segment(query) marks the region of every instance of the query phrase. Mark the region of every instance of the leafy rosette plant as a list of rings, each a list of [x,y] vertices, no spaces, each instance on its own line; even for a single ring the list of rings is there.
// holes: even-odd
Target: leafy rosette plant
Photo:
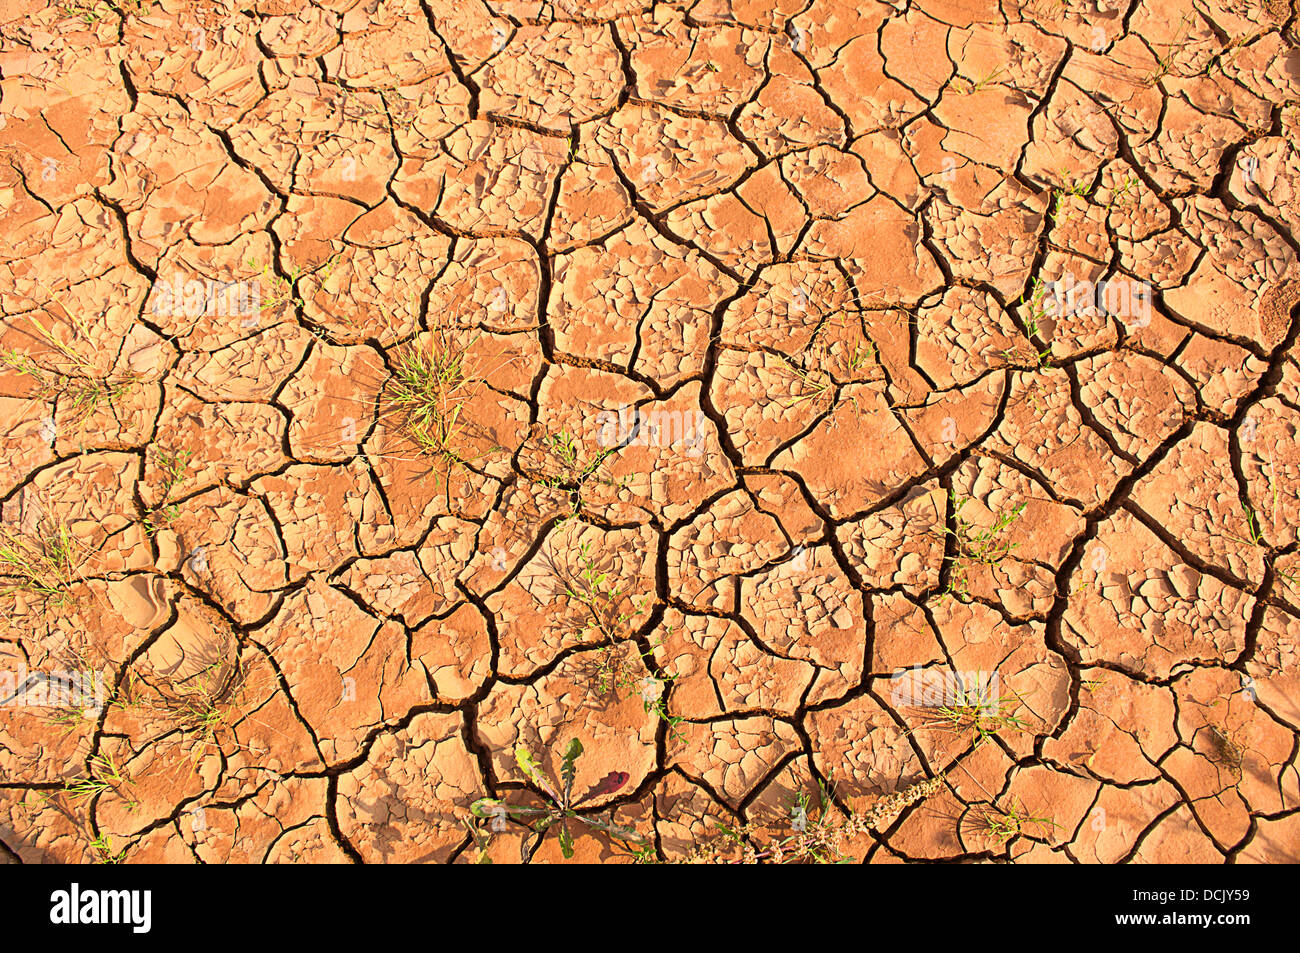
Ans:
[[[569,743],[561,761],[559,790],[552,784],[525,745],[517,745],[514,753],[517,764],[526,778],[550,800],[551,804],[545,807],[508,804],[496,798],[480,798],[471,805],[471,813],[478,818],[489,819],[492,831],[503,831],[506,818],[514,819],[528,827],[536,838],[525,837],[521,844],[521,858],[526,864],[532,851],[552,828],[557,830],[562,854],[567,860],[574,856],[572,822],[576,822],[630,844],[645,844],[645,838],[633,829],[602,818],[581,813],[580,808],[595,798],[616,792],[626,784],[630,777],[627,772],[610,772],[575,801],[573,793],[577,761],[584,749],[576,738]]]

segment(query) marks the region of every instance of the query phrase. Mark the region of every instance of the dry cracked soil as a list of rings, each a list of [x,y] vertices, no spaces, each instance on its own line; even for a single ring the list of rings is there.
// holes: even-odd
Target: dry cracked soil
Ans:
[[[1294,4],[1275,0],[539,0],[4,0],[0,24],[0,860],[30,862],[323,862],[935,860],[1044,863],[1300,861],[1300,322],[1299,51]]]

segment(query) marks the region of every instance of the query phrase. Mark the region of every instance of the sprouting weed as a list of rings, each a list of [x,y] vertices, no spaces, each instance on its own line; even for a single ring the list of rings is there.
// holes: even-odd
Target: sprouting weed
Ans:
[[[944,527],[944,532],[954,537],[956,544],[956,555],[951,558],[949,586],[947,591],[964,597],[968,596],[968,567],[971,563],[990,566],[998,564],[1020,544],[1006,540],[1003,533],[1025,510],[1028,501],[1023,502],[1010,511],[998,514],[992,526],[981,526],[968,522],[959,514],[969,500],[952,492],[950,498],[953,508],[955,528]]]
[[[994,839],[1004,844],[1020,836],[1043,836],[1045,828],[1059,826],[1050,818],[1030,815],[1023,806],[1014,803],[1006,810],[991,807],[982,813],[982,821],[985,832]],[[1036,833],[1032,828],[1038,828]]]
[[[1187,42],[1191,29],[1196,21],[1192,16],[1185,14],[1179,19],[1182,30],[1181,36],[1170,44],[1155,44],[1155,46],[1166,50],[1166,54],[1157,56],[1157,66],[1147,78],[1147,85],[1153,86],[1172,71],[1174,59],[1178,51],[1187,48]]]
[[[1275,567],[1275,576],[1283,582],[1288,587],[1294,591],[1300,593],[1300,573],[1292,571],[1280,569]]]
[[[954,80],[954,88],[956,92],[967,95],[981,91],[986,88],[1006,72],[1006,67],[999,67],[994,69],[977,81],[970,80],[960,77]]]
[[[994,694],[995,686],[991,684],[980,684],[968,688],[962,685],[957,685],[957,694],[950,704],[919,709],[921,722],[915,730],[940,730],[958,733],[969,732],[976,747],[1006,730],[1029,731],[1029,724],[1015,712],[1021,703],[1018,696],[1007,697]]]
[[[1248,538],[1244,538],[1238,535],[1224,531],[1224,536],[1244,545],[1266,546],[1266,542],[1261,529],[1256,511],[1248,504],[1242,503],[1243,516],[1247,529]]]
[[[245,681],[245,672],[239,661],[231,662],[223,658],[216,658],[178,684],[169,685],[164,689],[148,686],[136,680],[127,686],[127,693],[133,696],[140,695],[147,707],[164,715],[179,732],[202,745],[215,744],[219,733],[230,726],[238,709],[234,703]],[[146,699],[144,688],[151,688]]]
[[[604,447],[584,463],[580,445],[576,437],[566,429],[561,429],[558,433],[544,434],[540,440],[540,445],[557,472],[536,477],[537,482],[557,489],[572,488],[579,492],[583,483],[597,473],[607,460],[618,448],[614,446]]]
[[[89,844],[96,854],[96,863],[103,864],[122,864],[126,854],[126,847],[116,852],[113,849],[111,836],[104,832]]]
[[[680,728],[685,718],[671,714],[667,707],[667,694],[674,677],[643,673],[654,670],[653,651],[659,641],[642,651],[635,643],[635,620],[645,615],[651,600],[649,596],[633,601],[626,588],[613,574],[599,566],[588,541],[578,546],[576,572],[561,567],[552,559],[549,567],[564,587],[565,595],[577,605],[580,615],[577,624],[579,641],[599,641],[593,674],[593,687],[599,695],[626,695],[634,692],[640,695],[644,710],[666,722],[673,737],[679,739],[684,737]],[[642,666],[635,665],[633,659],[640,659]]]
[[[397,355],[394,371],[393,403],[405,413],[410,434],[418,445],[433,454],[445,454],[460,431],[460,418],[468,394],[464,391],[465,377],[463,352],[445,349],[436,339],[429,347],[410,346]]]
[[[470,403],[488,387],[488,377],[515,361],[511,357],[492,367],[481,366],[478,361],[471,361],[469,351],[482,335],[476,333],[467,341],[461,340],[448,328],[437,324],[423,344],[410,343],[395,353],[388,399],[395,414],[400,418],[407,436],[424,452],[456,464],[468,464],[476,458],[467,456],[467,439],[475,431],[465,415]]]
[[[291,267],[288,277],[282,276],[274,272],[270,263],[264,265],[256,258],[249,258],[246,263],[249,268],[259,272],[259,281],[270,289],[269,293],[261,294],[260,305],[262,311],[274,311],[287,304],[303,307],[304,303],[295,290],[298,281],[303,275],[302,267],[295,265]]]
[[[776,355],[787,370],[796,380],[802,393],[797,393],[787,400],[782,400],[782,406],[788,409],[808,400],[815,400],[833,392],[835,382],[831,375],[821,367],[804,367],[810,360],[806,352],[792,359],[783,354]]]
[[[86,550],[73,536],[68,527],[62,524],[47,525],[35,535],[26,535],[7,528],[0,528],[0,579],[10,580],[7,584],[0,581],[0,593],[22,592],[34,595],[53,606],[63,605],[71,596],[71,588],[78,578],[78,567]]]
[[[159,450],[155,458],[155,462],[163,477],[160,502],[146,513],[143,524],[146,534],[152,538],[163,527],[171,524],[179,515],[179,506],[169,501],[173,490],[184,478],[192,452],[188,450],[180,450],[173,452]]]
[[[577,762],[584,749],[576,737],[570,741],[561,760],[559,785],[554,785],[543,772],[540,765],[524,745],[516,745],[514,752],[516,763],[523,774],[551,803],[545,807],[511,804],[489,797],[477,799],[469,808],[474,817],[488,821],[487,839],[504,829],[506,819],[523,822],[536,837],[531,844],[528,836],[521,840],[521,861],[527,863],[532,852],[549,830],[556,830],[562,855],[568,860],[574,856],[572,825],[579,824],[605,833],[626,844],[643,845],[647,840],[635,830],[606,818],[582,813],[582,805],[600,796],[615,793],[627,783],[630,776],[625,772],[610,772],[580,797],[574,798],[573,787],[577,771]],[[484,840],[480,847],[480,857],[487,847]]]
[[[36,396],[42,400],[59,399],[63,401],[75,423],[82,423],[102,406],[112,404],[128,392],[140,379],[134,374],[114,376],[101,374],[93,363],[56,335],[52,329],[33,317],[28,317],[29,322],[36,328],[36,336],[61,357],[62,367],[56,369],[42,366],[28,353],[11,348],[0,350],[0,366],[31,379],[36,386]]]
[[[1129,174],[1112,188],[1110,198],[1107,204],[1107,208],[1136,199],[1135,187],[1138,183],[1136,176]]]
[[[99,755],[88,759],[88,776],[68,782],[63,789],[73,800],[85,800],[110,791],[126,799],[128,810],[133,810],[139,803],[124,794],[123,788],[133,783],[124,776],[121,768],[110,755]]]
[[[590,541],[585,541],[578,548],[576,574],[552,564],[552,569],[565,587],[565,594],[582,608],[582,617],[579,621],[580,638],[586,639],[594,632],[597,637],[614,642],[621,642],[633,635],[631,623],[633,619],[645,613],[648,599],[633,603],[628,596],[628,591],[611,572],[600,568],[592,551]]]
[[[1048,315],[1048,306],[1046,302],[1047,286],[1040,278],[1035,278],[1032,283],[1028,292],[1019,299],[1018,303],[1024,305],[1023,311],[1026,335],[1030,341],[1034,364],[1040,370],[1051,366],[1051,346],[1040,347],[1040,342],[1044,342],[1043,331],[1043,324]],[[1008,351],[1004,355],[1009,362],[1016,359],[1015,351]]]
[[[1078,179],[1068,186],[1054,190],[1054,196],[1055,200],[1053,212],[1053,219],[1059,219],[1064,208],[1066,197],[1073,197],[1086,198],[1090,193],[1091,189],[1086,179]],[[1065,178],[1064,172],[1061,177]]]

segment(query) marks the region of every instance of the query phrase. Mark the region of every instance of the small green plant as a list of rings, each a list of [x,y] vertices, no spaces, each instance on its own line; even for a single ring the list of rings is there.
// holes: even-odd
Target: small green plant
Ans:
[[[1085,179],[1079,179],[1067,187],[1054,190],[1054,200],[1053,219],[1059,219],[1064,208],[1064,204],[1067,197],[1081,197],[1086,198],[1090,193],[1090,187]]]
[[[676,676],[641,675],[629,662],[631,657],[640,655],[648,670],[653,662],[652,649],[632,652],[636,647],[633,641],[603,645],[599,650],[595,678],[598,692],[602,694],[620,694],[634,691],[640,696],[644,710],[666,723],[671,737],[678,742],[686,740],[681,726],[685,721],[684,717],[672,714],[667,707],[667,691]]]
[[[954,80],[955,91],[964,95],[969,95],[981,91],[986,88],[1006,72],[1006,67],[997,67],[977,81],[967,79],[963,77]]]
[[[394,381],[392,401],[406,416],[409,434],[417,445],[427,452],[437,455],[449,455],[453,444],[462,431],[460,419],[467,397],[463,350],[444,348],[442,339],[436,337],[428,347],[409,346],[397,355],[393,375]]]
[[[1025,305],[1024,312],[1025,332],[1030,342],[1034,362],[1039,370],[1050,367],[1051,363],[1051,346],[1041,347],[1039,342],[1043,342],[1043,323],[1047,317],[1047,305],[1045,301],[1048,286],[1039,278],[1034,278],[1028,294],[1021,297],[1018,303]],[[1008,355],[1009,360],[1014,355]]]
[[[88,24],[92,24],[103,18],[113,8],[107,3],[102,3],[97,0],[65,0],[58,4],[58,9],[65,15],[77,17]]]
[[[89,844],[96,855],[96,864],[120,864],[124,862],[126,847],[114,853],[111,836],[106,833],[103,833]]]
[[[1019,704],[1019,699],[993,695],[989,685],[969,688],[959,686],[957,695],[950,704],[924,709],[918,730],[925,729],[959,732],[969,731],[975,747],[1006,730],[1029,731],[1029,725],[1016,714],[1012,706]]]
[[[491,834],[481,829],[470,818],[461,818],[474,845],[475,851],[475,865],[482,865],[493,864],[488,853],[491,841]]]
[[[92,712],[88,713],[87,709],[74,706],[57,708],[45,719],[52,725],[59,726],[61,737],[65,737],[80,730],[88,730],[93,728],[96,722]]]
[[[159,450],[154,461],[163,475],[160,502],[146,513],[143,523],[147,535],[153,537],[162,528],[171,524],[179,515],[180,509],[177,504],[170,502],[172,491],[184,478],[189,460],[193,453],[188,450],[180,450],[173,452]]]
[[[57,369],[42,366],[28,353],[11,348],[0,350],[0,366],[31,379],[36,387],[36,397],[42,400],[62,400],[68,408],[74,423],[82,423],[98,409],[119,399],[139,381],[133,374],[114,377],[100,373],[94,364],[69,344],[63,341],[48,327],[34,317],[28,317],[29,322],[36,328],[36,336],[61,357],[63,366]]]
[[[684,716],[672,714],[668,709],[665,691],[665,685],[671,678],[656,679],[652,677],[653,687],[649,682],[642,686],[642,698],[645,711],[654,715],[667,725],[669,737],[677,743],[684,743],[687,737],[681,727],[686,722]]]
[[[550,567],[564,587],[565,595],[582,607],[579,623],[580,638],[587,639],[593,634],[611,644],[625,640],[632,635],[632,620],[645,613],[649,597],[634,602],[628,594],[628,589],[611,572],[600,568],[593,554],[590,541],[585,541],[577,548],[577,573],[563,569],[551,560]]]
[[[1230,37],[1225,46],[1210,59],[1202,70],[1202,74],[1211,78],[1216,70],[1225,75],[1228,66],[1230,66],[1238,53],[1256,38],[1248,34],[1241,34]]]
[[[71,589],[78,577],[78,567],[85,550],[64,524],[47,524],[32,536],[5,527],[0,529],[0,593],[22,592],[35,596],[51,606],[63,606],[71,597]]]
[[[1081,679],[1080,684],[1081,689],[1090,692],[1096,692],[1103,688],[1107,681],[1107,677],[1103,676],[1093,679]]]
[[[302,267],[295,265],[291,267],[289,277],[285,277],[275,273],[270,264],[262,265],[256,257],[247,259],[246,265],[251,269],[258,271],[260,279],[270,287],[270,293],[261,297],[260,306],[262,311],[276,310],[283,305],[290,304],[301,307],[305,304],[296,291],[297,282],[303,275]]]
[[[1168,51],[1162,56],[1156,56],[1157,63],[1156,68],[1148,76],[1146,80],[1147,85],[1153,86],[1172,71],[1174,58],[1180,50],[1187,48],[1187,40],[1195,20],[1191,15],[1185,14],[1180,18],[1180,25],[1183,29],[1180,37],[1172,43],[1166,44],[1152,44],[1164,48]]]
[[[1246,523],[1250,541],[1253,545],[1260,546],[1265,545],[1265,541],[1261,530],[1259,526],[1258,517],[1253,507],[1243,504],[1243,512]]]
[[[444,326],[436,325],[423,345],[410,343],[395,353],[391,375],[392,382],[388,398],[394,413],[402,420],[406,434],[424,453],[446,460],[453,465],[471,463],[476,457],[466,457],[466,441],[474,429],[465,416],[468,404],[488,386],[487,377],[513,362],[513,357],[494,368],[484,368],[470,362],[468,352],[481,335],[476,333],[469,341],[460,340]]]
[[[943,532],[955,538],[956,553],[951,559],[949,580],[947,592],[965,598],[969,597],[968,578],[968,567],[971,563],[990,566],[998,564],[1020,544],[1005,540],[1004,531],[1020,517],[1027,505],[1027,501],[1021,503],[1010,511],[998,514],[992,525],[982,526],[970,523],[959,514],[969,500],[951,491],[950,498],[953,509],[954,528],[945,527]]]
[[[550,472],[533,477],[537,482],[555,489],[570,490],[574,495],[575,511],[580,508],[581,502],[580,494],[582,485],[590,478],[596,475],[604,464],[617,450],[617,446],[604,447],[584,462],[582,458],[582,449],[576,437],[565,428],[556,433],[543,435],[538,442],[551,465]],[[613,481],[601,480],[611,485]]]
[[[1300,573],[1293,571],[1280,569],[1275,567],[1275,575],[1279,579],[1289,588],[1296,592],[1300,592]]]
[[[217,658],[179,684],[157,691],[159,697],[157,707],[166,713],[175,726],[182,734],[203,744],[214,744],[220,731],[229,727],[235,710],[233,704],[244,681],[243,668],[237,659],[234,663]]]
[[[163,474],[164,478],[162,490],[165,497],[184,477],[188,462],[193,453],[188,450],[180,450],[175,452],[161,451],[156,455],[156,464]]]
[[[1042,836],[1045,828],[1058,826],[1051,818],[1031,816],[1023,806],[1014,803],[1006,810],[992,807],[982,813],[982,825],[985,832],[994,839],[1004,844],[1020,836]],[[1038,828],[1037,835],[1031,832],[1030,828]]]
[[[595,689],[600,696],[635,691],[640,694],[644,709],[666,722],[674,739],[683,737],[680,727],[685,718],[670,714],[666,703],[667,687],[674,679],[670,676],[643,675],[632,659],[640,658],[647,670],[653,665],[653,645],[647,650],[639,649],[633,639],[635,632],[634,620],[646,613],[650,597],[632,601],[627,590],[609,570],[600,569],[588,540],[578,547],[576,573],[559,566],[552,557],[549,561],[550,570],[563,585],[565,595],[579,606],[580,617],[577,622],[580,641],[598,641],[597,659],[592,675]]]
[[[1107,204],[1107,208],[1133,200],[1137,198],[1135,190],[1138,183],[1137,177],[1129,173],[1126,177],[1111,189],[1111,196]]]
[[[831,375],[822,368],[804,366],[814,361],[806,351],[792,359],[780,353],[776,355],[784,366],[802,386],[804,392],[781,402],[783,407],[788,409],[808,400],[813,400],[833,393],[835,384]]]
[[[845,362],[845,367],[848,375],[852,376],[874,359],[878,359],[876,345],[872,341],[867,346],[855,345],[854,349]]]
[[[1268,544],[1260,524],[1259,515],[1252,505],[1243,499],[1241,505],[1249,539],[1225,532],[1225,536],[1241,543],[1267,548]],[[1274,528],[1278,525],[1278,508],[1280,500],[1279,488],[1275,478],[1274,460],[1270,457],[1268,463],[1260,468],[1267,477],[1270,498],[1269,519]]]
[[[86,800],[110,791],[119,795],[127,802],[128,810],[133,810],[139,803],[124,794],[123,789],[132,783],[123,773],[121,768],[110,755],[101,755],[91,757],[88,762],[88,773],[86,777],[73,780],[64,785],[63,790],[74,800]]]
[[[525,863],[549,830],[556,829],[562,854],[567,860],[574,856],[572,824],[578,824],[603,832],[620,841],[630,844],[644,844],[646,839],[632,828],[617,824],[611,820],[579,812],[581,806],[597,797],[616,792],[627,783],[629,776],[626,772],[612,772],[599,781],[582,796],[575,799],[573,793],[577,762],[584,749],[577,738],[570,741],[561,761],[559,787],[553,786],[527,748],[521,744],[516,746],[514,752],[516,762],[524,776],[551,802],[549,806],[512,805],[495,798],[480,798],[471,805],[471,813],[476,817],[488,821],[492,833],[503,830],[507,818],[524,823],[535,836],[532,842],[526,836],[521,842],[521,860]]]

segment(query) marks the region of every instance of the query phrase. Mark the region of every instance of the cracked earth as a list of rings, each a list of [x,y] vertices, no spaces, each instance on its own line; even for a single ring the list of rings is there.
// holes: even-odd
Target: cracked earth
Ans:
[[[1300,861],[1300,325],[1298,321],[1300,57],[1290,4],[1247,0],[385,0],[6,3],[0,11],[0,670],[0,859],[28,862],[458,862],[562,859],[559,838],[472,816],[476,799],[545,803],[513,752],[522,744],[555,779],[568,741],[582,741],[576,788],[597,787],[583,814],[637,830],[659,861],[709,848],[719,823],[786,837],[813,813],[842,818],[927,778],[938,786],[859,833],[854,859],[1140,863]],[[630,850],[595,827],[573,824],[575,859],[618,863]],[[98,676],[97,701],[58,699],[59,672]],[[423,423],[408,397],[421,359],[427,372]],[[971,673],[995,676],[972,705]]]

